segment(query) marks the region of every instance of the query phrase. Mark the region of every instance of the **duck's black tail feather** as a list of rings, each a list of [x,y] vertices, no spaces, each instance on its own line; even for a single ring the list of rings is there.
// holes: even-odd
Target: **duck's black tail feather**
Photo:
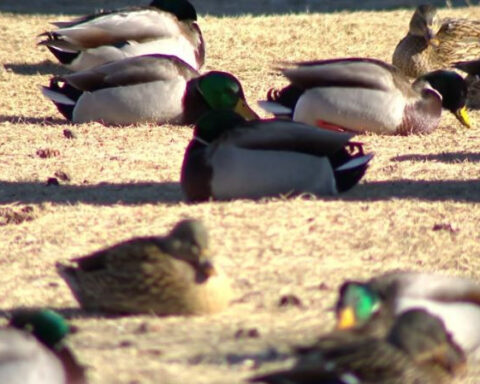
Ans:
[[[53,101],[60,113],[66,118],[71,121],[76,103],[80,96],[82,95],[83,91],[77,89],[71,86],[60,78],[52,78],[48,87],[42,87],[42,91],[43,95]]]
[[[288,117],[292,118],[295,107],[298,100],[302,94],[304,90],[292,85],[290,85],[280,90],[274,89],[270,89],[267,94],[267,101],[273,103],[279,104],[285,107],[290,111],[289,114],[285,113],[281,113],[283,117]],[[274,110],[273,113],[277,115]]]
[[[374,154],[364,154],[362,144],[360,143],[351,143],[350,151],[345,148],[339,151],[333,156],[330,158],[334,172],[338,191],[343,192],[347,191],[356,185],[364,175],[368,167],[369,162],[373,158]],[[351,153],[352,148],[356,149],[356,153]]]

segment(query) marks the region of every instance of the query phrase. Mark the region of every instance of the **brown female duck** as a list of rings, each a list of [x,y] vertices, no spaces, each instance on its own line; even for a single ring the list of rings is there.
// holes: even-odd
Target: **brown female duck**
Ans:
[[[417,77],[433,70],[451,68],[456,61],[477,59],[480,55],[480,20],[472,20],[460,18],[448,18],[442,19],[438,17],[436,8],[431,5],[420,5],[414,13],[411,19],[407,35],[400,41],[395,49],[392,60],[393,65],[397,66],[406,76]]]

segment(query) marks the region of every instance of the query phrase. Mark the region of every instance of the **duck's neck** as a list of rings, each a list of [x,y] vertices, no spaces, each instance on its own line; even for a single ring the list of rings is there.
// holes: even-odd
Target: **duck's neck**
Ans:
[[[441,101],[434,98],[429,98],[425,99],[421,99],[411,104],[406,104],[401,125],[397,129],[397,133],[401,135],[408,135],[412,133],[430,133],[439,125],[442,108]]]

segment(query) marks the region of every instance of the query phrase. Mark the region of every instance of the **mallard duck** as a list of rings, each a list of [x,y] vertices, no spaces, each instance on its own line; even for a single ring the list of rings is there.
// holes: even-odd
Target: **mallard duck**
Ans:
[[[150,121],[158,123],[189,124],[194,123],[202,114],[211,109],[232,109],[251,120],[258,117],[247,105],[241,85],[235,77],[225,72],[212,71],[200,76],[198,72],[176,57],[163,55],[145,55],[130,58],[60,77],[53,77],[49,86],[42,89],[43,94],[54,102],[61,114],[74,123],[82,123],[94,121],[100,121],[106,124],[123,125]]]
[[[79,303],[87,310],[102,311],[120,314],[151,313],[161,316],[166,315],[197,315],[217,312],[226,308],[231,298],[231,292],[228,280],[213,265],[208,254],[208,240],[206,228],[199,220],[181,220],[166,237],[144,237],[131,239],[87,256],[72,260],[75,266],[57,264],[58,271],[68,284]]]
[[[337,307],[338,319],[337,324],[340,329],[346,329],[364,324],[372,320],[378,323],[385,322],[390,323],[394,316],[410,308],[423,308],[440,317],[445,323],[447,330],[452,334],[455,341],[467,352],[477,351],[480,346],[480,293],[480,284],[463,278],[416,272],[403,271],[401,272],[392,272],[373,278],[366,282],[347,281],[341,286]]]
[[[431,71],[441,69],[450,68],[456,61],[477,59],[480,55],[480,21],[474,20],[449,18],[443,19],[438,18],[436,7],[429,5],[421,5],[415,11],[411,19],[408,33],[399,43],[395,49],[392,60],[393,65],[397,66],[406,76],[417,77]]]
[[[116,61],[129,57],[147,54],[164,54],[176,56],[196,69],[200,69],[204,64],[205,52],[204,42],[200,28],[196,22],[197,16],[195,9],[188,0],[153,0],[149,7],[134,7],[111,11],[105,11],[73,20],[69,22],[53,22],[59,29],[39,35],[45,38],[39,44],[47,47],[64,66],[74,71],[85,70],[112,61]]]
[[[211,198],[221,200],[240,198],[258,198],[291,194],[310,193],[322,196],[336,194],[350,189],[362,178],[373,155],[363,153],[362,144],[349,142],[353,134],[325,131],[300,123],[282,120],[259,120],[247,122],[240,116],[230,111],[214,111],[200,118],[195,127],[192,140],[186,149],[181,174],[181,186],[188,201],[203,201]]]
[[[471,108],[480,109],[480,59],[475,60],[459,62],[454,63],[454,67],[468,74],[465,80],[468,86],[467,106]]]
[[[69,349],[62,342],[69,332],[69,327],[64,318],[54,311],[48,310],[16,310],[10,320],[9,327],[0,329],[0,382],[7,384],[82,384],[87,383],[83,367],[78,364]]]
[[[465,108],[467,88],[463,78],[454,72],[438,71],[420,77],[411,85],[405,77],[394,67],[379,60],[362,58],[348,58],[312,62],[296,63],[293,67],[282,69],[283,73],[292,84],[279,91],[271,90],[268,95],[268,102],[259,102],[262,107],[278,116],[286,115],[294,120],[335,130],[344,130],[358,132],[374,132],[380,134],[396,134],[405,135],[413,133],[428,133],[434,130],[439,124],[442,106],[452,112],[464,126],[471,126]]]
[[[463,371],[466,361],[464,353],[451,339],[440,319],[422,310],[411,310],[398,317],[385,340],[377,339],[366,339],[360,342],[341,344],[323,351],[323,360],[319,361],[315,365],[297,366],[290,370],[276,372],[252,378],[249,382],[261,382],[275,384],[377,384],[438,384],[451,382],[455,374]]]

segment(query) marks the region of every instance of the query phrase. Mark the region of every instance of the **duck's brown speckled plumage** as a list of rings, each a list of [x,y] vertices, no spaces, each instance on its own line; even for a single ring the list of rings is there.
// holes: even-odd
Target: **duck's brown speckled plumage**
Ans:
[[[178,223],[167,237],[152,237],[136,238],[97,252],[85,257],[73,260],[76,266],[58,265],[59,272],[66,281],[77,299],[84,308],[92,310],[100,310],[117,313],[153,313],[159,315],[196,315],[220,311],[227,306],[231,295],[229,284],[226,278],[217,272],[205,254],[207,244],[206,231],[200,222],[193,220],[188,220]]]
[[[410,28],[408,33],[398,44],[393,54],[392,63],[408,76],[417,77],[433,70],[451,68],[456,61],[477,59],[480,55],[480,20],[471,20],[464,18],[450,18],[440,19],[434,6],[419,6],[415,12],[410,23]],[[419,29],[423,29],[423,35]]]

